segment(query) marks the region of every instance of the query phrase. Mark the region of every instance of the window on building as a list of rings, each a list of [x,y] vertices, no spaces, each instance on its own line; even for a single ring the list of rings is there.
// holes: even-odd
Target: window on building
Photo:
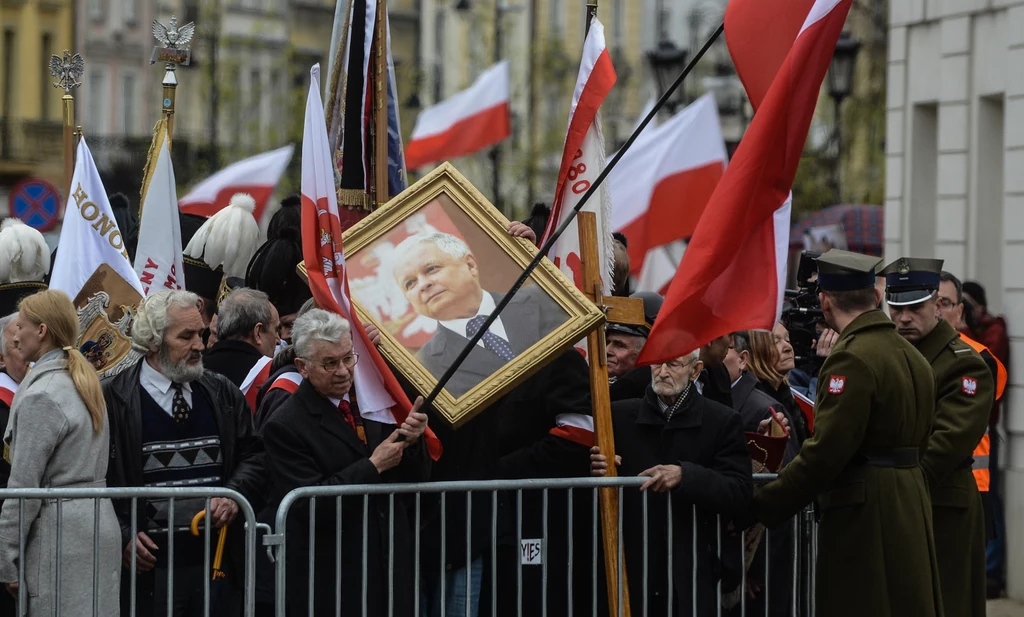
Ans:
[[[103,0],[89,0],[89,14],[91,19],[96,22],[102,22],[104,18],[104,13]]]
[[[15,56],[15,31],[12,29],[5,29],[3,35],[3,56],[4,60],[3,75],[2,101],[2,108],[0,108],[0,113],[4,119],[12,115],[12,98],[13,84],[17,83],[16,64],[13,60]]]
[[[122,76],[122,115],[123,123],[122,130],[125,135],[132,135],[136,130],[136,108],[137,104],[136,77],[132,74],[126,74]]]
[[[255,146],[260,145],[262,134],[262,117],[261,110],[264,104],[261,76],[259,69],[254,69],[250,71],[250,91],[249,103],[251,111],[251,128],[249,131],[250,142]]]
[[[613,40],[613,48],[620,50],[624,47],[624,32],[626,27],[625,20],[623,13],[623,0],[614,0],[613,7],[613,19],[614,23]]]
[[[54,88],[52,84],[55,79],[41,79],[40,102],[40,116],[41,120],[48,120],[50,116],[51,106],[51,94]],[[48,33],[43,33],[41,37],[41,49],[42,61],[41,66],[48,66],[49,64],[52,52],[52,35]]]
[[[183,13],[184,17],[181,23],[185,24],[190,23],[195,23],[199,21],[199,7],[198,0],[185,0]]]
[[[278,118],[278,112],[282,107],[282,75],[280,69],[273,69],[270,74],[269,83],[269,94],[268,98],[269,106],[269,118]]]
[[[559,0],[548,0],[549,16],[549,22],[551,29],[551,36],[560,38],[564,35],[566,27],[566,20],[565,3]]]
[[[123,0],[123,17],[125,25],[135,25],[137,16],[136,13],[136,0]]]
[[[105,94],[105,76],[100,69],[94,69],[89,73],[88,84],[89,91],[88,96],[89,101],[88,114],[89,124],[86,129],[98,135],[105,135],[107,131],[104,123],[105,117],[103,112],[106,108]]]

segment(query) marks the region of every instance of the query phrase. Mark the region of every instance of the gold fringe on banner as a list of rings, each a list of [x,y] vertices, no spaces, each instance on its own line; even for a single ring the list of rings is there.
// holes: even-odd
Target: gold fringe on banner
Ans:
[[[139,219],[141,220],[144,204],[155,168],[157,160],[159,149],[167,136],[166,123],[165,118],[161,117],[157,122],[153,131],[153,138],[147,156],[140,195],[138,214]]]

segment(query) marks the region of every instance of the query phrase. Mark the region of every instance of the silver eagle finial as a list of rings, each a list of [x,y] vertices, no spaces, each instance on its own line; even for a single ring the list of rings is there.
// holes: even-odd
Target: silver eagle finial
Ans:
[[[193,37],[195,32],[195,26],[193,21],[178,28],[176,17],[172,16],[169,23],[169,26],[165,26],[157,20],[153,21],[152,31],[154,36],[164,47],[172,49],[185,49]]]
[[[49,68],[51,75],[59,80],[53,83],[54,87],[65,89],[65,94],[70,94],[72,88],[78,87],[82,84],[77,80],[84,74],[85,63],[81,55],[76,53],[72,56],[68,50],[64,50],[63,57],[53,54],[50,59]]]

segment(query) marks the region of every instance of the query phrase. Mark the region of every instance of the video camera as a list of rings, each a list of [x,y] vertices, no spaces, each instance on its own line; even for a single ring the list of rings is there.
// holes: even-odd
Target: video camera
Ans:
[[[813,348],[815,342],[820,334],[818,326],[824,319],[818,296],[818,287],[816,282],[817,266],[816,260],[821,253],[806,250],[801,253],[797,274],[797,290],[786,290],[782,313],[782,322],[789,331],[791,344],[794,350],[796,366],[800,367],[817,361]],[[811,373],[817,373],[816,369]]]

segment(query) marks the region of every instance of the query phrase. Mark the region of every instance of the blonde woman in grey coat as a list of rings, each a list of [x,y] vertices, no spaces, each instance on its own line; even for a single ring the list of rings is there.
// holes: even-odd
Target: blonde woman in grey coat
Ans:
[[[54,289],[32,295],[21,301],[12,342],[34,363],[18,390],[4,437],[3,455],[11,463],[10,488],[104,488],[109,455],[109,427],[98,377],[94,369],[75,346],[78,338],[77,314],[67,295]],[[110,499],[99,500],[98,538],[94,538],[96,508],[94,500],[71,500],[61,503],[61,546],[57,546],[57,504],[49,500],[25,500],[24,509],[26,540],[23,565],[19,557],[19,502],[7,499],[0,514],[0,582],[25,605],[28,616],[53,615],[58,604],[62,615],[92,615],[95,601],[96,617],[119,616],[120,531]],[[97,583],[94,587],[93,556],[94,539],[98,554]],[[24,569],[25,589],[18,589],[19,567]],[[61,565],[60,597],[56,597],[58,560]]]

